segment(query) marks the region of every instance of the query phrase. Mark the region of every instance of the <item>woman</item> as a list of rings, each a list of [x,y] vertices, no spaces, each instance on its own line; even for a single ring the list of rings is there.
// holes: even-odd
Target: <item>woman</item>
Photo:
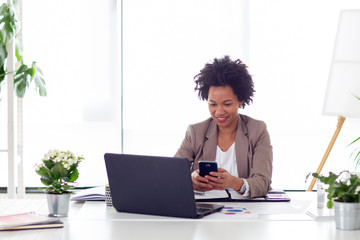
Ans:
[[[208,105],[211,117],[205,121],[189,126],[185,138],[175,156],[187,158],[193,164],[192,180],[194,189],[199,191],[220,190],[231,188],[245,196],[253,197],[264,196],[270,188],[272,172],[272,148],[269,135],[265,123],[238,113],[238,108],[243,108],[252,101],[254,91],[252,78],[247,70],[247,66],[239,60],[233,61],[228,56],[220,59],[215,58],[213,62],[206,65],[195,78],[196,88],[200,99],[208,101]],[[217,172],[212,172],[204,177],[199,176],[199,161],[216,161],[219,167]]]

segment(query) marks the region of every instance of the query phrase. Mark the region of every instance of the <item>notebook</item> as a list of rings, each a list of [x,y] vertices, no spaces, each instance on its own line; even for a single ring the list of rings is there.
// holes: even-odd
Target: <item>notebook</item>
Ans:
[[[238,192],[232,189],[228,189],[224,190],[214,190],[206,192],[196,192],[195,197],[196,201],[207,202],[288,202],[292,200],[288,197],[288,196],[285,191],[281,190],[269,190],[267,194],[265,196],[261,197],[249,198],[251,197],[245,197]]]
[[[121,154],[107,153],[104,155],[112,199],[112,204],[118,212],[122,212],[144,214],[188,218],[200,218],[204,216],[221,210],[225,206],[217,204],[212,204],[196,203],[191,179],[190,164],[186,158],[179,158]]]

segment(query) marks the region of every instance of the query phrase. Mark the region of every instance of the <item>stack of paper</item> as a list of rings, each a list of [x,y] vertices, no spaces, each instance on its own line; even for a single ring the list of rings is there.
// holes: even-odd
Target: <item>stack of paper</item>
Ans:
[[[27,212],[29,213],[24,213],[4,216],[0,216],[0,231],[9,230],[32,229],[53,228],[57,228],[62,227],[65,225],[60,220],[56,218],[52,218],[44,216],[39,215],[34,212]]]
[[[101,187],[96,187],[83,190],[79,191],[75,196],[70,199],[73,201],[105,201],[105,186],[99,186]]]

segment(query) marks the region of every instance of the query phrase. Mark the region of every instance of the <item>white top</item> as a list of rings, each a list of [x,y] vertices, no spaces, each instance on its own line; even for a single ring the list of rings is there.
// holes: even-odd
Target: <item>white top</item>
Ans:
[[[216,158],[215,160],[218,164],[218,166],[228,171],[231,175],[236,176],[238,176],[237,164],[235,152],[235,142],[234,142],[227,151],[223,152],[220,148],[221,147],[217,146]]]
[[[224,169],[230,173],[232,175],[238,177],[237,163],[236,159],[235,148],[235,141],[226,152],[222,151],[220,147],[218,145],[217,148],[216,156],[215,160],[218,164],[218,166]],[[243,195],[244,196],[249,196],[249,186],[246,180],[244,179],[243,178],[246,189]]]

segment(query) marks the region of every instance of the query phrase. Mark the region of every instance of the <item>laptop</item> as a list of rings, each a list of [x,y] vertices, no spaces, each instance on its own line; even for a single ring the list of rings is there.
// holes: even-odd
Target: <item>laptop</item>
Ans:
[[[214,204],[196,203],[192,184],[189,161],[185,158],[165,157],[123,154],[107,153],[104,155],[112,199],[112,203],[115,209],[119,212],[135,213],[175,217],[190,218],[200,218],[204,216],[221,210],[225,205]]]

